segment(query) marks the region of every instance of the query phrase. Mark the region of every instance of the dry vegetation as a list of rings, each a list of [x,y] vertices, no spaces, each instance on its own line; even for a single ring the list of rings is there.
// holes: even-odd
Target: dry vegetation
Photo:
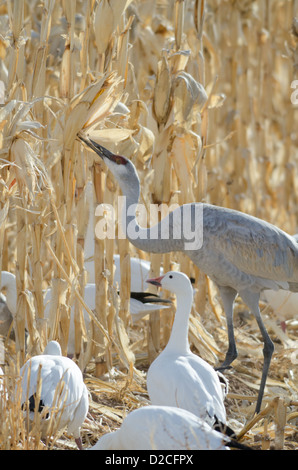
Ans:
[[[168,338],[172,313],[150,316],[132,327],[128,313],[129,255],[151,259],[153,274],[162,264],[166,270],[173,265],[197,278],[196,306],[191,315],[190,335],[193,350],[214,365],[223,359],[227,345],[225,320],[215,287],[184,256],[175,254],[160,256],[137,252],[127,241],[95,240],[94,255],[97,292],[93,332],[86,333],[81,314],[84,283],[84,247],[88,214],[86,192],[87,182],[92,180],[95,190],[94,208],[100,202],[116,203],[119,189],[102,164],[75,139],[79,131],[87,132],[108,148],[132,159],[141,175],[142,201],[162,203],[204,201],[245,211],[274,223],[290,233],[296,232],[298,212],[297,134],[298,110],[290,101],[292,80],[298,79],[298,28],[294,18],[298,11],[297,0],[64,0],[9,0],[0,2],[0,83],[1,87],[0,130],[0,268],[17,274],[18,309],[14,323],[16,342],[5,338],[5,384],[12,389],[19,365],[30,355],[40,353],[49,339],[58,339],[66,354],[70,306],[76,302],[76,344],[78,363],[86,368],[85,379],[90,391],[90,411],[82,432],[85,448],[89,446],[103,433],[117,428],[128,411],[147,403],[145,380],[146,368]],[[262,344],[256,324],[240,300],[237,304],[236,329],[239,358],[227,375],[230,381],[230,395],[227,406],[230,422],[247,443],[259,448],[297,448],[296,423],[298,401],[298,373],[291,354],[297,350],[295,321],[288,321],[286,333],[282,332],[273,313],[264,304],[264,318],[276,345],[266,392],[264,417],[255,423],[251,423],[262,362]],[[2,409],[0,420],[0,448],[44,448],[36,429],[29,434],[17,408]],[[112,287],[112,253],[120,253],[122,272],[119,305]],[[50,319],[46,321],[43,315],[43,289],[52,284],[54,299]],[[63,433],[50,442],[52,448],[75,448],[74,442]],[[30,334],[25,348],[25,326]]]

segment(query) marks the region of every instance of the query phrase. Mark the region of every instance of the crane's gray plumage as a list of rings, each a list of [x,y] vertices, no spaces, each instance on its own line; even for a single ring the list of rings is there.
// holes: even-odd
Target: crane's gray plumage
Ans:
[[[264,363],[260,388],[255,412],[260,412],[261,404],[274,346],[266,330],[261,317],[259,306],[260,292],[265,289],[285,289],[298,292],[298,245],[295,239],[275,226],[258,218],[233,210],[208,204],[192,203],[189,218],[183,222],[189,224],[191,233],[194,229],[202,231],[203,241],[201,248],[193,250],[185,250],[185,238],[174,239],[173,234],[176,221],[181,219],[174,217],[179,213],[183,218],[185,205],[179,207],[154,227],[142,228],[137,224],[135,209],[129,213],[123,211],[123,223],[127,237],[133,245],[144,251],[156,253],[164,253],[172,251],[184,251],[195,264],[215,282],[220,291],[227,320],[229,345],[226,357],[220,369],[227,368],[237,356],[233,324],[233,308],[235,297],[239,294],[255,316],[264,341]],[[112,153],[89,138],[79,136],[85,143],[102,158],[117,180],[126,199],[126,207],[136,207],[140,193],[140,184],[136,169],[130,160]],[[194,211],[198,208],[202,208],[203,224],[195,227]],[[161,238],[163,224],[169,224],[169,238]],[[131,237],[132,231],[140,235],[136,238]],[[154,233],[155,237],[149,236]]]

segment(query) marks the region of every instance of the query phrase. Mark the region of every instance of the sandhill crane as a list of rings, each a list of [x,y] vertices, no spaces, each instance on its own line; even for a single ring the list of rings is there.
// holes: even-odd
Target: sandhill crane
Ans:
[[[164,349],[150,365],[147,375],[147,389],[152,405],[175,406],[188,410],[200,418],[204,419],[211,426],[229,435],[234,435],[233,431],[227,426],[224,401],[227,385],[223,376],[215,371],[213,367],[197,355],[191,352],[188,339],[188,329],[193,297],[193,290],[189,278],[182,272],[170,271],[163,276],[147,280],[147,282],[176,294],[177,308],[169,341]],[[221,383],[220,378],[225,383]]]
[[[265,289],[285,289],[298,292],[298,249],[296,239],[268,222],[235,210],[203,203],[184,204],[176,209],[155,226],[148,228],[140,227],[136,219],[136,206],[139,200],[140,190],[140,183],[136,169],[132,162],[126,157],[114,154],[88,137],[79,135],[79,138],[90,148],[100,156],[116,179],[126,200],[122,216],[126,236],[136,247],[146,252],[163,253],[174,251],[185,252],[198,268],[212,279],[218,287],[222,300],[227,322],[229,344],[225,359],[220,368],[225,369],[237,358],[237,350],[234,337],[233,316],[234,299],[239,294],[255,316],[264,342],[263,354],[264,358],[262,374],[256,407],[256,413],[260,410],[274,345],[264,325],[259,308],[260,292]],[[183,227],[188,227],[188,233],[199,233],[203,241],[197,249],[190,249],[182,230],[180,237],[174,237],[175,223],[179,219]],[[197,211],[202,212],[202,218],[199,224],[196,216]],[[132,238],[130,234],[133,227],[138,236]],[[168,237],[163,237],[162,233],[168,233]],[[163,231],[165,223],[168,229]]]
[[[33,421],[36,408],[42,415],[42,435],[46,438],[50,425],[55,430],[61,429],[67,426],[68,432],[72,433],[79,448],[82,449],[82,444],[80,436],[80,428],[86,418],[89,406],[88,391],[83,379],[81,371],[77,365],[69,358],[62,356],[60,345],[55,341],[50,341],[47,345],[42,355],[35,356],[29,359],[23,366],[20,371],[21,381],[21,406],[26,409],[26,402],[29,408],[29,418]],[[40,395],[38,393],[38,386],[41,386]],[[39,403],[35,403],[38,396],[40,397]],[[51,418],[52,412],[55,415]]]
[[[149,405],[137,409],[129,413],[125,418],[121,426],[118,430],[103,435],[94,446],[88,450],[198,450],[227,450],[231,448],[250,450],[249,447],[234,440],[211,428],[206,422],[190,412],[176,407],[166,406],[157,406]]]

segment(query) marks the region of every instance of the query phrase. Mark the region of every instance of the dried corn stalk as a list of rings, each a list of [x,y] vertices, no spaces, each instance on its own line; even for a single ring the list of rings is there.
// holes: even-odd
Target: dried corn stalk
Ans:
[[[0,182],[0,264],[17,275],[19,305],[17,351],[24,353],[24,324],[29,330],[28,354],[38,352],[49,337],[61,341],[65,354],[70,320],[70,309],[75,303],[76,350],[81,368],[86,367],[94,381],[94,363],[88,361],[96,334],[104,371],[120,364],[124,367],[109,391],[98,382],[92,382],[92,391],[112,402],[100,406],[91,400],[91,411],[105,424],[96,429],[97,435],[119,426],[127,410],[147,403],[143,389],[131,392],[132,378],[141,378],[136,368],[151,360],[169,337],[173,313],[167,311],[150,319],[151,334],[146,338],[147,319],[132,327],[128,321],[129,257],[137,255],[152,262],[153,275],[157,275],[161,264],[166,271],[174,267],[196,277],[196,304],[190,334],[193,349],[215,364],[226,352],[226,333],[216,289],[186,257],[173,253],[153,257],[125,243],[121,246],[114,240],[106,240],[96,248],[100,299],[96,312],[88,312],[93,322],[93,332],[85,331],[82,317],[84,284],[83,257],[85,220],[83,195],[97,157],[75,140],[78,132],[86,133],[111,150],[133,159],[140,177],[142,203],[202,201],[243,210],[275,223],[290,233],[296,232],[298,183],[296,165],[297,141],[296,137],[297,107],[291,103],[291,84],[297,73],[296,1],[278,0],[253,2],[208,0],[184,1],[128,1],[86,0],[78,2],[43,0],[32,9],[32,1],[10,1],[0,4],[0,163],[1,167]],[[268,449],[267,437],[279,447],[296,447],[289,422],[284,427],[284,417],[295,418],[296,367],[291,363],[281,335],[272,368],[272,380],[268,382],[269,407],[263,416],[267,422],[256,421],[245,438],[258,447],[258,433]],[[231,384],[244,389],[228,402],[228,414],[239,426],[250,418],[249,396],[252,411],[259,373],[257,361],[251,366],[250,357],[261,357],[255,326],[244,316],[245,328],[238,330],[240,356],[246,348],[245,361],[236,361]],[[28,438],[15,406],[10,406],[10,415],[1,412],[0,447],[41,448],[38,425]],[[102,190],[100,201],[116,207],[119,189],[102,165],[100,177]],[[113,254],[121,252],[123,277],[120,299],[113,285]],[[54,295],[49,321],[43,319],[42,290],[50,286]],[[83,430],[88,447],[95,430],[88,421]],[[65,437],[53,441],[53,446],[71,448],[72,443]],[[291,321],[286,333],[295,342],[295,329]],[[284,400],[275,401],[276,390]],[[285,406],[290,397],[293,410]]]

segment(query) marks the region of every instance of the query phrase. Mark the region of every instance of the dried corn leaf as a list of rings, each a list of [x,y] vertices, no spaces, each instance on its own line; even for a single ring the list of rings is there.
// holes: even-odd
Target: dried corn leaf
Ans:
[[[153,112],[156,119],[159,124],[165,124],[168,118],[170,110],[171,86],[171,76],[169,67],[165,56],[164,55],[160,61],[159,60],[158,66],[155,85],[153,101]]]
[[[91,103],[91,104],[84,127],[84,130],[86,130],[97,125],[99,121],[104,119],[108,114],[112,114],[118,103],[121,97],[122,93],[120,89],[121,79],[120,77],[116,78],[115,75],[111,75],[104,83],[101,89],[94,98]]]
[[[154,157],[152,166],[154,170],[154,179],[152,185],[152,193],[153,201],[158,204],[163,203],[169,203],[172,194],[171,187],[171,179],[170,162],[168,153],[166,148],[157,153]]]
[[[5,225],[5,223],[7,218],[9,206],[9,200],[7,200],[4,205],[0,211],[0,228],[2,229]]]
[[[115,327],[119,344],[118,348],[118,352],[120,360],[123,364],[123,365],[129,369],[130,365],[134,363],[135,361],[135,356],[131,349],[129,344],[130,340],[125,328],[124,323],[119,316],[115,316]]]
[[[175,37],[176,45],[177,49],[180,49],[182,41],[182,37],[184,24],[184,14],[185,2],[180,0],[179,0],[175,2]]]
[[[94,23],[95,36],[96,44],[98,51],[101,54],[105,53],[112,35],[115,27],[115,23],[112,4],[109,0],[102,0],[98,5],[95,12]]]
[[[23,0],[14,0],[14,3],[10,0],[7,3],[9,17],[11,30],[12,30],[13,36],[15,42],[18,42],[20,39],[21,32],[24,26],[23,21],[24,23],[24,4]]]
[[[121,19],[123,13],[132,0],[101,0],[98,4],[95,12],[94,21],[95,39],[97,48],[99,53],[101,54],[105,53],[113,34],[117,27]]]
[[[129,129],[119,128],[106,128],[104,129],[92,130],[88,132],[88,136],[93,140],[94,140],[103,144],[113,144],[118,143],[129,138],[133,135],[134,131]]]
[[[61,67],[60,80],[60,94],[62,98],[69,98],[70,96],[70,84],[71,62],[71,57],[70,46],[69,43],[66,47],[62,57]]]
[[[186,135],[181,135],[175,137],[172,144],[171,153],[171,157],[176,174],[179,181],[179,186],[181,193],[181,203],[193,202],[195,198],[192,188],[193,188],[193,182],[194,184],[191,165],[193,150],[193,143],[192,138]]]
[[[27,189],[31,197],[33,197],[38,187],[37,176],[37,168],[35,164],[36,160],[34,153],[32,149],[28,143],[22,138],[17,138],[13,143],[10,150],[11,156],[11,160],[15,163],[14,170],[19,186],[24,195]]]
[[[179,122],[186,121],[189,117],[195,105],[199,111],[202,109],[208,98],[205,90],[203,86],[198,82],[189,74],[183,71],[181,71],[175,78],[173,81],[172,92],[174,103],[174,107],[175,119]]]
[[[91,85],[81,93],[77,95],[72,99],[68,116],[65,124],[64,133],[65,148],[71,148],[79,131],[85,126],[88,120],[91,120],[92,115],[96,112],[98,114],[102,113],[100,116],[101,119],[108,111],[112,104],[110,100],[108,106],[106,104],[107,94],[109,98],[109,87],[113,85],[114,82],[112,74],[108,77],[103,77]],[[102,107],[104,107],[104,111],[102,111]]]
[[[110,419],[111,419],[120,424],[122,423],[125,413],[125,411],[111,407],[104,405],[99,404],[97,403],[93,403],[92,407],[97,410],[100,414],[105,416]]]

